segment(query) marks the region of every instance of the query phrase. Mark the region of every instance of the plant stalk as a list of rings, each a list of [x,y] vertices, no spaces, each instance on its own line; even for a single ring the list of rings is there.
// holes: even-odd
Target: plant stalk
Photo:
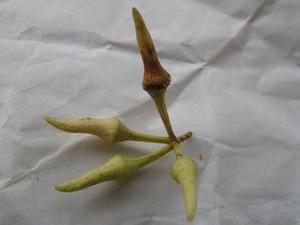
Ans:
[[[178,146],[178,144],[184,141],[192,136],[192,132],[188,132],[182,135],[177,138],[178,143],[177,142],[173,142],[167,145],[156,151],[154,151],[146,155],[139,157],[135,159],[138,163],[138,166],[139,168],[144,166],[152,162],[161,157],[169,152],[176,146]]]

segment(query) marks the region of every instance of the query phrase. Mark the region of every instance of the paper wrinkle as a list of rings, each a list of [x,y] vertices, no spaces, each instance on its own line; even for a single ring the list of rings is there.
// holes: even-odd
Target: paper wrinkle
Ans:
[[[107,38],[99,33],[83,30],[72,31],[56,30],[51,31],[46,30],[39,27],[29,27],[20,33],[20,34],[16,40],[40,42],[44,44],[54,44],[67,46],[71,48],[75,46],[89,50],[101,49],[105,49],[110,50],[113,46],[113,49],[122,52],[127,52],[125,53],[131,52],[139,54],[138,48],[135,43],[135,37],[133,33],[132,38],[133,39],[128,42],[107,39]]]
[[[71,142],[67,142],[57,149],[57,150],[50,154],[39,159],[35,164],[35,165],[30,168],[19,171],[11,176],[10,178],[0,179],[0,190],[4,189],[8,187],[16,184],[24,179],[33,172],[35,172],[39,169],[46,164],[50,162],[54,159],[60,157],[63,153],[64,155],[67,151],[71,151],[75,145],[79,144],[83,141],[84,137],[82,138],[77,138],[75,141],[71,140]]]
[[[81,30],[77,31],[68,31],[70,32],[60,30],[54,31],[48,31],[38,27],[31,27],[23,31],[16,40],[26,41],[30,41],[39,42],[43,44],[60,45],[66,46],[72,48],[75,46],[88,50],[95,50],[104,49],[108,50],[112,48],[112,45],[116,50],[128,52],[138,51],[137,47],[133,43],[135,42],[127,43],[121,42],[114,40],[109,40],[100,34],[94,32]]]
[[[215,64],[223,57],[231,57],[228,53],[228,51],[232,50],[236,51],[236,48],[242,50],[243,46],[246,44],[247,38],[248,30],[248,26],[257,19],[258,19],[265,7],[269,5],[275,1],[269,0],[265,0],[243,21],[241,21],[241,25],[238,29],[230,39],[226,41],[224,45],[216,52],[205,61],[206,65],[210,65]]]
[[[176,43],[178,42],[172,42],[164,40],[159,40],[155,41],[154,39],[154,43],[157,47],[156,48],[158,56],[161,60],[160,60],[163,65],[164,63],[162,62],[166,59],[175,62],[183,63],[194,64],[204,63],[204,59],[201,56],[201,54],[196,54],[196,53],[192,45],[187,42],[182,42]],[[163,48],[159,46],[164,46],[164,48]]]
[[[212,11],[212,13],[218,14],[222,14],[224,16],[229,17],[236,20],[237,21],[241,21],[241,19],[236,17],[232,15],[226,14],[226,12],[221,10],[220,8],[216,7],[216,5],[210,3],[213,3],[210,1],[197,1],[197,3],[201,5],[203,7],[207,8],[207,10]]]
[[[2,190],[22,180],[28,173],[25,171],[19,171],[19,172],[13,175],[11,176],[13,177],[7,178],[1,178],[0,181],[0,190]]]
[[[4,118],[3,116],[1,122],[1,127],[2,129],[5,128],[5,127],[9,121],[11,117],[9,115],[7,116]]]
[[[243,18],[245,19],[249,22],[251,22],[255,19],[262,14],[263,10],[266,6],[269,6],[275,3],[277,1],[269,0],[262,0],[258,1],[257,2],[260,2],[254,10],[249,12],[248,14],[249,14],[248,18]],[[207,7],[218,12],[219,13],[229,17],[238,21],[242,21],[242,18],[237,17],[233,14],[227,14],[215,5],[213,4],[208,4],[208,2],[211,3],[210,1],[206,2],[207,1],[200,2],[202,1],[198,1],[199,4],[203,4]],[[256,2],[252,2],[254,6]]]
[[[23,31],[16,40],[38,42],[45,44],[54,44],[67,46],[71,48],[75,46],[88,50],[98,50],[100,49],[111,50],[128,53],[134,53],[139,61],[140,59],[140,54],[135,42],[134,35],[132,35],[132,39],[128,42],[113,40],[109,40],[103,36],[98,33],[87,31],[68,31],[70,32],[62,31],[54,31],[50,32],[38,27],[31,27]],[[154,40],[158,54],[160,59],[168,59],[174,61],[190,63],[199,63],[196,61],[191,56],[182,54],[182,51],[177,51],[178,46],[189,47],[188,43],[173,43],[160,40]],[[165,46],[166,48],[162,51],[160,46]],[[200,58],[200,63],[204,60]]]
[[[220,139],[215,139],[211,137],[203,137],[196,135],[198,134],[193,134],[194,137],[209,141],[209,142],[213,144],[217,147],[218,146],[229,149],[232,153],[237,154],[241,149],[245,149],[252,146],[259,146],[265,143],[271,142],[269,143],[274,143],[274,145],[280,146],[282,149],[287,150],[290,152],[294,152],[297,150],[294,150],[283,141],[270,136],[268,138],[267,136],[261,139],[256,140],[255,143],[247,143],[249,144],[242,143],[244,144],[238,143],[232,143],[234,142],[229,143],[224,140]],[[223,153],[220,153],[220,157],[222,154]]]
[[[260,80],[258,84],[258,88],[261,94],[265,96],[270,97],[278,98],[284,100],[293,100],[297,101],[300,97],[300,94],[298,90],[300,83],[300,79],[298,79],[298,74],[296,73],[290,74],[286,76],[282,77],[281,74],[285,72],[281,68],[275,67],[277,68],[271,69],[271,73]]]
[[[64,30],[48,31],[43,29],[39,27],[30,27],[22,31],[16,40],[31,41],[53,44],[65,45],[71,48],[73,45],[86,49],[110,49],[112,45],[115,50],[125,52],[131,52],[139,55],[138,49],[135,44],[135,40],[131,40],[130,43],[126,43],[118,41],[110,40],[99,34],[94,32],[81,30],[75,31],[62,31]],[[185,58],[189,56],[181,54],[182,51],[177,52],[174,54],[172,49],[178,45],[180,46],[189,47],[189,43],[180,43],[168,44],[171,42],[155,41],[157,47],[159,58],[173,60],[180,62],[198,63],[204,61],[202,57],[198,55],[200,57],[199,61],[194,61],[193,58]],[[226,54],[226,49],[229,49],[233,43],[238,37],[242,35],[244,30],[247,25],[253,21],[258,16],[265,6],[269,4],[271,1],[265,0],[255,11],[244,21],[241,26],[229,40],[227,40],[223,47],[222,47],[212,56],[207,59],[207,64],[211,64],[215,62],[222,54]],[[161,52],[159,50],[161,45],[167,47],[165,51]]]
[[[244,36],[241,40],[241,37],[247,32],[248,32],[247,26],[253,22],[260,14],[260,13],[267,4],[268,2],[272,2],[274,1],[264,0],[262,4],[257,7],[251,14],[250,16],[243,21],[241,25],[231,38],[228,40],[226,42],[214,55],[207,59],[206,65],[207,64],[213,64],[217,62],[219,58],[224,57],[222,56],[230,57],[227,53],[228,50],[235,49],[232,47],[238,47],[239,49],[243,49],[242,48],[245,43],[246,39]]]
[[[173,82],[173,85],[169,88],[169,92],[171,93],[169,98],[171,98],[171,104],[179,97],[180,93],[182,93],[188,86],[191,82],[195,81],[196,78],[200,76],[201,76],[202,71],[205,69],[206,65],[207,64],[202,64],[198,65],[194,65],[196,66],[181,80],[176,82]]]
[[[270,6],[276,2],[277,1],[271,0],[263,0],[261,4],[261,5],[258,6],[251,14],[247,19],[247,22],[250,23],[254,22],[255,20],[259,18],[259,16],[265,16],[262,13],[265,8],[265,7]]]
[[[170,225],[168,224],[177,225],[183,225],[187,223],[183,222],[175,221],[172,219],[170,219],[154,215],[153,216],[141,218],[137,224],[142,225],[149,225],[153,224],[160,225]]]
[[[122,52],[128,52],[135,53],[140,59],[138,50],[135,44],[135,40],[134,39],[127,43],[122,42],[118,41],[110,40],[99,34],[94,32],[86,31],[78,30],[80,31],[54,31],[50,32],[38,27],[31,27],[21,32],[17,40],[23,40],[41,42],[43,43],[65,45],[71,48],[74,45],[86,49],[110,49],[112,45],[115,50]],[[188,56],[182,54],[182,51],[175,52],[171,49],[176,49],[177,46],[182,46],[187,47],[189,51],[189,44],[184,42],[180,43],[176,43],[170,44],[170,42],[158,41],[153,40],[157,46],[158,54],[161,59],[165,59],[174,60],[180,62],[196,63],[203,62],[203,58],[199,54],[200,59],[196,61],[192,58]],[[212,56],[207,59],[207,64],[211,64],[215,62],[221,55],[226,53],[226,49],[230,48],[232,43],[240,36],[243,34],[244,28],[258,16],[260,11],[266,6],[268,1],[266,0],[244,21],[241,26],[229,40],[227,40],[223,47],[222,47]],[[159,45],[166,46],[166,51],[160,51]]]
[[[39,27],[29,27],[19,34],[18,40],[27,40],[40,42],[53,44],[51,43],[66,45],[70,45],[70,47],[74,45],[85,48],[101,48],[106,47],[107,49],[107,44],[105,39],[98,34],[94,32],[88,31],[62,31],[64,30],[58,31],[48,31],[43,29]]]

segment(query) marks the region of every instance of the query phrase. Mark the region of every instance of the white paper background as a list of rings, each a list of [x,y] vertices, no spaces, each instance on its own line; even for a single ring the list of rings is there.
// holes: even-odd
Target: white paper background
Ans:
[[[197,216],[192,224],[209,225],[296,225],[300,224],[300,69],[297,64],[300,60],[300,4],[298,0],[280,1],[264,0],[242,1],[236,0],[228,1],[123,1],[75,0],[71,1],[47,0],[42,1],[2,0],[0,4],[0,153],[0,225],[95,225],[174,225],[185,224],[184,208],[180,191],[169,175],[169,166],[175,155],[170,154],[142,170],[135,176],[125,182],[101,184],[80,192],[66,194],[55,191],[53,187],[57,184],[75,177],[107,160],[117,153],[134,156],[143,154],[160,146],[152,144],[123,143],[113,146],[105,145],[94,136],[62,133],[43,122],[43,116],[50,115],[65,119],[87,116],[102,117],[119,116],[130,128],[151,133],[166,134],[152,102],[141,87],[143,68],[140,56],[136,46],[133,22],[131,16],[131,7],[136,6],[142,13],[154,40],[162,63],[172,76],[172,85],[167,92],[167,105],[177,135],[191,129],[194,133],[194,137],[182,145],[185,153],[203,166],[199,178],[199,194]],[[199,159],[200,152],[204,158],[203,163]]]

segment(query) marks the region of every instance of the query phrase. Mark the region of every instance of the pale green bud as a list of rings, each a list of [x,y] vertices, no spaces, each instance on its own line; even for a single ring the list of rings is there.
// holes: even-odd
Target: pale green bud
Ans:
[[[180,184],[184,199],[185,206],[186,210],[186,217],[188,221],[192,221],[194,217],[196,211],[197,205],[197,195],[196,180],[198,169],[197,164],[192,160],[186,157],[182,156],[172,163],[171,168],[171,175],[176,182]]]
[[[106,181],[113,180],[117,180],[124,179],[128,177],[132,174],[139,168],[137,163],[133,159],[119,155],[116,155],[104,164],[94,169],[89,171],[81,176],[75,179],[65,183],[59,185],[55,187],[58,191],[67,192],[79,191],[80,190],[94,185]]]
[[[147,134],[142,133],[134,131],[128,128],[121,120],[116,117],[104,119],[87,118],[83,118],[68,120],[60,120],[56,118],[52,117],[45,117],[45,120],[50,124],[59,129],[67,132],[76,133],[87,133],[98,136],[100,138],[106,143],[112,144],[114,143],[121,142],[127,140],[131,140],[148,142],[163,143],[170,143],[170,138]]]

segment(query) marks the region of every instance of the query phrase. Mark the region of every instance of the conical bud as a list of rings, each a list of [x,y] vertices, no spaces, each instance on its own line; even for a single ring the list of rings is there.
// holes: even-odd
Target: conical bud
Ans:
[[[58,185],[55,187],[58,191],[67,192],[79,191],[80,190],[94,185],[105,181],[125,179],[137,170],[138,166],[135,161],[128,158],[120,155],[116,155],[111,159],[105,163],[105,164],[94,169],[71,181]]]
[[[197,203],[197,197],[196,180],[198,168],[196,163],[192,160],[186,157],[183,156],[174,161],[171,167],[171,174],[173,178],[176,182],[180,184],[184,199],[185,206],[186,210],[186,217],[188,221],[192,221],[194,217],[196,211]]]
[[[170,85],[171,79],[169,74],[161,65],[158,58],[152,39],[149,33],[142,17],[138,10],[134,7],[132,10],[132,15],[134,20],[136,33],[136,37],[139,49],[143,60],[144,68],[144,77],[142,85],[145,90],[158,89],[165,89]]]
[[[53,117],[45,117],[45,120],[50,124],[57,128],[68,132],[77,133],[87,133],[95,135],[102,139],[106,143],[113,143],[120,142],[126,140],[130,132],[128,128],[116,117],[104,119],[85,118],[75,119],[63,121]]]
[[[45,117],[45,120],[50,124],[59,129],[67,132],[76,133],[87,133],[98,136],[100,138],[106,143],[110,143],[111,144],[128,140],[159,143],[170,143],[171,141],[170,137],[165,137],[137,132],[130,129],[119,119],[116,117],[104,119],[83,118],[68,120],[63,121],[53,117]]]

